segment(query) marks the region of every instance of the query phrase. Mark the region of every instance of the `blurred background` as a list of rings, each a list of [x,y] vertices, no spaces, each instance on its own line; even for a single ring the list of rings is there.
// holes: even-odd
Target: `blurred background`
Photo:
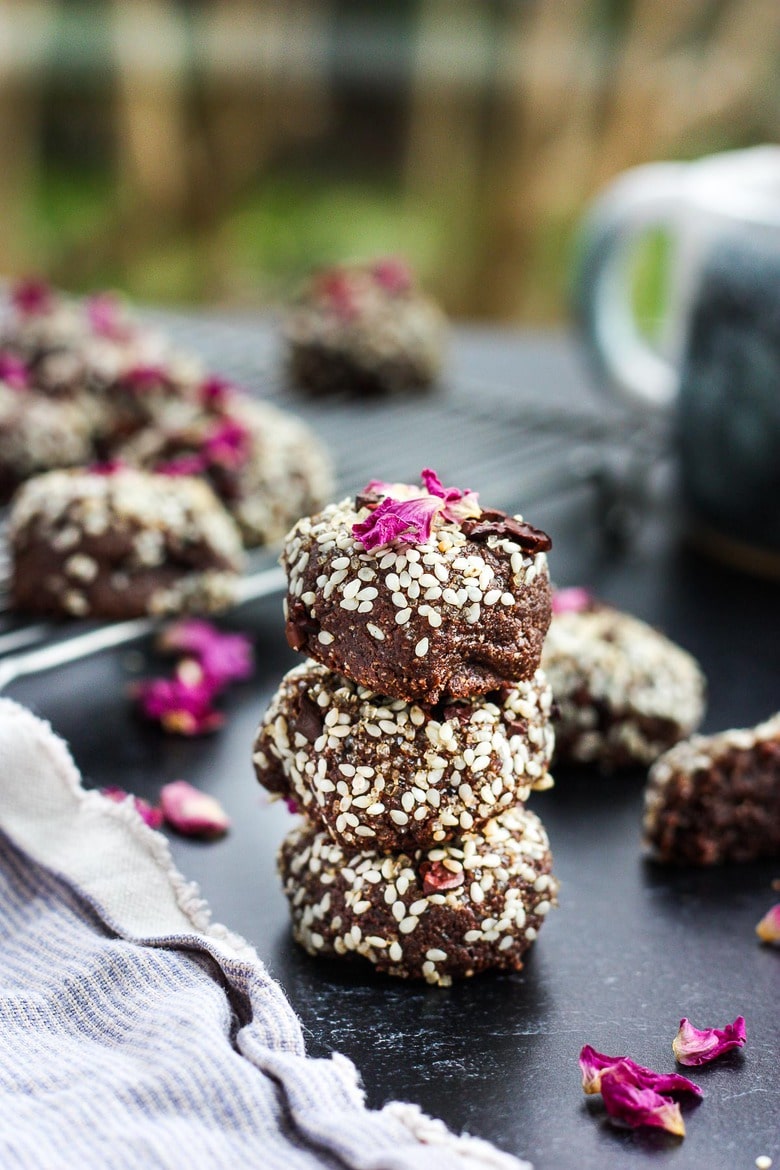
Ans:
[[[340,258],[405,253],[450,313],[458,317],[548,323],[563,317],[574,229],[586,203],[611,177],[630,165],[659,158],[682,158],[778,138],[780,123],[780,2],[774,0],[105,0],[0,0],[0,270],[8,275],[38,271],[72,291],[108,284],[146,301],[260,306],[284,296],[310,266]],[[639,293],[651,313],[656,275],[663,260],[649,247]]]

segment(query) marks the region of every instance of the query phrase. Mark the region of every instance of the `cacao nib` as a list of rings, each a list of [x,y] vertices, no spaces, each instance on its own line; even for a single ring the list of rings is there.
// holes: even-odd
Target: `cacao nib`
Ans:
[[[379,493],[372,491],[365,490],[356,494],[355,499],[355,510],[360,511],[363,507],[367,507],[371,509],[375,508],[379,503],[383,497]]]
[[[545,552],[551,549],[552,541],[548,534],[497,509],[484,509],[478,519],[465,519],[461,524],[461,529],[468,538],[473,541],[485,540],[491,535],[506,537],[514,541],[527,551],[532,553]]]

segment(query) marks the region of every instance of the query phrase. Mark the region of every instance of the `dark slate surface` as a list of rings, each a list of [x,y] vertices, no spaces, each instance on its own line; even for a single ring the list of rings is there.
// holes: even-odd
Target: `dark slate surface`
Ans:
[[[399,1097],[533,1161],[538,1170],[611,1170],[654,1165],[684,1170],[750,1170],[761,1153],[780,1161],[780,1050],[777,1007],[780,990],[780,953],[759,946],[753,927],[776,897],[769,886],[780,867],[770,863],[702,872],[660,868],[641,860],[639,841],[643,776],[558,772],[556,789],[532,801],[548,827],[562,884],[560,908],[551,916],[522,974],[484,978],[441,991],[374,978],[369,970],[311,960],[292,943],[274,864],[274,852],[290,820],[283,808],[267,806],[253,780],[249,755],[255,725],[280,676],[295,660],[284,642],[278,597],[235,614],[230,624],[252,631],[257,647],[257,678],[231,693],[227,728],[211,739],[179,742],[137,722],[122,694],[129,680],[154,665],[147,645],[18,683],[11,692],[45,716],[67,739],[90,784],[117,784],[153,800],[161,783],[182,776],[218,795],[235,821],[226,840],[209,845],[173,840],[174,857],[185,874],[198,880],[217,918],[249,938],[284,986],[302,1020],[312,1055],[346,1052],[360,1067],[371,1105]],[[552,570],[559,584],[588,583],[605,598],[660,626],[700,658],[710,682],[707,730],[756,722],[780,706],[779,588],[718,568],[689,552],[680,538],[673,493],[655,501],[629,551],[605,547],[598,525],[599,497],[588,488],[536,502],[528,517],[553,533]],[[583,1042],[670,1071],[674,1068],[670,1045],[682,1014],[699,1026],[721,1026],[741,1012],[747,1019],[747,1049],[695,1074],[708,1096],[685,1111],[688,1135],[684,1142],[651,1131],[618,1131],[607,1124],[598,1098],[583,1098],[576,1059]],[[454,358],[459,375],[511,389],[482,399],[507,427],[518,402],[559,400],[598,410],[567,339],[483,332],[460,335]],[[419,425],[418,407],[409,402],[372,408],[369,424],[361,409],[319,406],[315,418],[340,455],[343,484],[375,449],[382,476],[407,474],[425,463],[444,468],[456,482],[460,465],[469,461],[469,435],[456,428]],[[213,320],[202,336],[204,347],[225,366],[241,341],[238,371],[259,388],[268,368],[266,334]],[[486,452],[468,468],[469,487],[495,481],[488,503],[522,508],[505,468],[499,480]],[[401,417],[408,442],[381,444],[382,429],[397,436]],[[435,408],[448,419],[447,393]],[[517,442],[518,469],[525,448]]]

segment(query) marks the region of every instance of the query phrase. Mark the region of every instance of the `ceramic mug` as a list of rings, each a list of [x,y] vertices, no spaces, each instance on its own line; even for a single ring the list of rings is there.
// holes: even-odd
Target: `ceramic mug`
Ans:
[[[657,163],[626,172],[595,201],[584,222],[576,274],[575,307],[600,379],[629,401],[646,410],[672,412],[683,487],[699,538],[755,567],[780,568],[780,147],[766,146],[709,157],[692,163]],[[632,311],[630,260],[638,240],[654,229],[662,230],[668,241],[670,264],[663,328],[655,345],[642,335]]]

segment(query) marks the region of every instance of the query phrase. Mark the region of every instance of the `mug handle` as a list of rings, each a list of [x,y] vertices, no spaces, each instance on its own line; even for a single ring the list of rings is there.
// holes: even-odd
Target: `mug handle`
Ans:
[[[679,371],[670,358],[653,348],[641,334],[632,313],[628,258],[632,244],[651,228],[674,229],[679,223],[684,200],[684,163],[658,163],[634,168],[614,182],[593,204],[587,214],[580,233],[574,278],[573,307],[600,380],[635,404],[664,410],[675,400],[679,384]],[[682,306],[671,304],[671,317]],[[681,290],[671,289],[673,301]]]

